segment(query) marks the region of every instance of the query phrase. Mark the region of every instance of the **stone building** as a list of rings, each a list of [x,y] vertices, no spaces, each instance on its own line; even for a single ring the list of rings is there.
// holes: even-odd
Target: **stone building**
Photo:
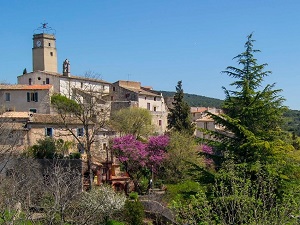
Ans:
[[[152,116],[152,123],[154,126],[156,132],[161,134],[165,132],[167,128],[167,117],[168,111],[162,95],[160,92],[155,91],[150,87],[142,87],[140,82],[130,81],[122,81],[120,80],[112,84],[110,93],[110,97],[112,101],[112,110],[116,110],[120,108],[127,107],[138,107],[143,108],[149,110]]]

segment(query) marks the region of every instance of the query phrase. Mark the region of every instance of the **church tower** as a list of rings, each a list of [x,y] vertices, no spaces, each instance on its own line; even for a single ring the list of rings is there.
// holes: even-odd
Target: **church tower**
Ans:
[[[43,33],[35,34],[33,36],[33,46],[32,50],[33,64],[33,71],[37,71],[39,70],[49,72],[53,72],[57,73],[57,58],[56,41],[55,36],[54,34],[50,34],[44,33],[47,24],[43,24]]]

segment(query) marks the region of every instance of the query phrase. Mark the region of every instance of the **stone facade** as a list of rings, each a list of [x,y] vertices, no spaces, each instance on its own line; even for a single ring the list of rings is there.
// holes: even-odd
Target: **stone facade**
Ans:
[[[111,99],[113,102],[114,107],[111,109],[119,109],[123,106],[126,107],[136,107],[143,108],[149,110],[152,116],[152,123],[154,126],[157,133],[161,134],[165,132],[167,128],[167,117],[168,111],[163,97],[160,92],[155,91],[148,87],[149,88],[142,87],[140,82],[128,81],[118,81],[112,84],[110,93]]]
[[[0,85],[0,105],[4,111],[32,111],[30,112],[49,114],[51,113],[50,102],[50,97],[53,92],[53,85]]]

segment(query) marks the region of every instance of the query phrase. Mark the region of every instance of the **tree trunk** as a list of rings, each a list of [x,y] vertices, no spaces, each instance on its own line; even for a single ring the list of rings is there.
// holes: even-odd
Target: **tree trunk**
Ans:
[[[88,190],[91,190],[92,189],[93,179],[92,161],[92,157],[91,154],[90,149],[88,149],[86,150],[87,158],[88,172],[89,180],[88,178],[89,182],[88,184],[89,184]]]

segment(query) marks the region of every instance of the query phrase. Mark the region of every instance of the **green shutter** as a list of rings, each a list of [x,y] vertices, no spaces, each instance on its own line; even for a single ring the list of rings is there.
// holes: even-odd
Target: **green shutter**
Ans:
[[[27,102],[30,102],[30,94],[31,93],[27,92]]]

